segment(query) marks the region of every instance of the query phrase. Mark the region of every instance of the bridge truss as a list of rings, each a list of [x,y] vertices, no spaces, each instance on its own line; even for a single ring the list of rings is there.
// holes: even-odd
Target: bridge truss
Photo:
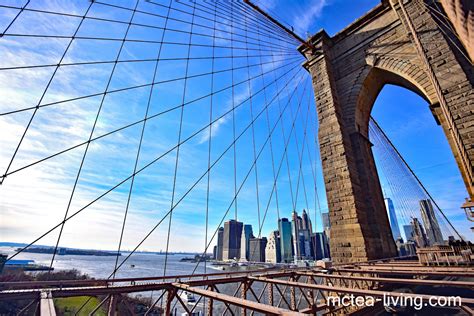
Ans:
[[[474,301],[473,297],[459,297],[459,302],[456,306],[445,303],[449,299],[443,292],[456,290],[460,292],[463,288],[472,289],[472,281],[455,281],[451,279],[461,277],[467,279],[474,277],[473,270],[465,267],[421,267],[417,261],[405,260],[383,260],[376,262],[370,262],[337,267],[329,270],[300,268],[285,270],[270,269],[251,272],[233,272],[199,275],[178,275],[174,276],[93,280],[72,280],[33,282],[12,282],[2,283],[1,299],[26,300],[30,302],[20,314],[36,309],[47,310],[50,299],[55,298],[93,295],[102,298],[93,313],[103,306],[111,316],[120,310],[124,313],[137,314],[128,302],[125,294],[155,292],[160,293],[152,303],[145,307],[141,314],[147,315],[159,313],[172,314],[177,310],[191,314],[199,309],[209,315],[222,314],[232,314],[299,315],[320,313],[327,314],[348,314],[367,309],[372,313],[384,311],[382,305],[392,298],[415,299],[424,307],[435,301],[440,303],[434,310],[443,313],[444,308],[461,308],[470,315],[473,311]],[[180,291],[194,294],[197,298],[195,304],[191,305],[180,295]],[[355,303],[353,296],[364,298],[366,303]],[[335,299],[343,301],[347,300],[347,304],[336,303]],[[426,294],[419,294],[421,288]]]

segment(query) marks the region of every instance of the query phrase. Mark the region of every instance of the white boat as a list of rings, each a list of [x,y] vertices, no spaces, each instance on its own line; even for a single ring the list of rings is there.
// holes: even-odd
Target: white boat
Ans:
[[[180,298],[186,303],[190,305],[194,305],[198,302],[197,301],[195,297],[194,294],[186,291],[185,291],[180,294]]]

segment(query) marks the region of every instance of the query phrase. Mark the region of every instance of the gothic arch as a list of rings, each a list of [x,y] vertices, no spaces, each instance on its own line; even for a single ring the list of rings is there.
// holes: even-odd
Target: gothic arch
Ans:
[[[354,109],[354,114],[347,116],[354,120],[350,123],[355,125],[355,129],[366,137],[368,137],[368,125],[371,112],[376,99],[383,88],[386,84],[396,85],[407,89],[417,94],[425,100],[431,106],[437,105],[438,101],[436,94],[430,82],[426,80],[427,76],[426,72],[422,69],[409,61],[387,57],[383,57],[372,61],[372,65],[367,65],[364,72],[365,76],[359,76],[360,82],[356,83],[360,88],[356,96],[351,97],[353,105],[349,104],[348,107]]]

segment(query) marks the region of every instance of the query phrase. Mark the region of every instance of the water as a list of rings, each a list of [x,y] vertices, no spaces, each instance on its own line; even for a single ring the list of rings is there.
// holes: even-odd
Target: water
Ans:
[[[116,256],[109,256],[56,255],[53,266],[55,271],[77,269],[82,273],[97,279],[102,278],[108,278],[114,269]],[[134,253],[117,272],[116,278],[158,277],[163,276],[164,271],[165,255],[161,255],[149,253]],[[212,273],[220,273],[223,271],[207,263],[207,272],[204,268],[204,262],[202,262],[196,267],[197,263],[187,262],[181,262],[180,259],[187,257],[191,257],[194,255],[186,255],[176,254],[168,256],[166,275],[187,275],[191,274]],[[52,254],[27,253],[21,253],[13,259],[24,260],[34,260],[35,264],[49,266],[52,258]],[[152,291],[154,292],[133,293],[128,295],[139,297],[151,298],[151,300],[159,299],[160,291]],[[230,295],[234,292],[239,283],[237,283],[219,285],[219,290],[223,293]],[[0,247],[0,253],[8,254],[10,256],[15,253],[16,248],[10,247]],[[214,311],[222,311],[226,308],[222,303],[214,302]],[[226,271],[238,271],[250,269],[248,267],[226,267]],[[196,311],[204,311],[205,300],[196,306]],[[174,304],[179,315],[185,311],[179,304]],[[119,259],[119,264],[126,258],[129,253],[123,252]],[[253,287],[257,291],[261,291],[261,284],[257,284]],[[192,304],[187,306],[192,309]]]
[[[89,276],[95,278],[108,278],[114,270],[116,256],[93,256],[71,255],[56,255],[53,266],[55,271],[76,269]],[[134,253],[121,267],[116,274],[116,278],[149,277],[163,276],[164,272],[165,259],[166,255],[161,255],[149,253]],[[180,258],[189,257],[193,255],[186,255],[176,254],[168,256],[166,275],[179,275],[192,274],[196,267],[195,274],[205,273],[204,262],[201,262],[196,269],[197,263],[187,262],[180,262]],[[49,266],[52,258],[52,254],[26,253],[21,253],[13,259],[34,260],[36,264]],[[15,248],[11,247],[0,247],[0,253],[4,253],[10,256],[15,253]],[[207,263],[207,273],[217,273],[222,271]],[[126,258],[129,253],[123,252],[119,259],[119,264]]]

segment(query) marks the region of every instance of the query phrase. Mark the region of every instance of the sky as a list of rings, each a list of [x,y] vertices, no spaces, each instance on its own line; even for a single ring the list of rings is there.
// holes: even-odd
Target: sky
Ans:
[[[143,39],[149,42],[126,42],[121,49],[121,41],[75,39],[68,49],[69,38],[54,38],[6,36],[0,39],[0,68],[24,65],[53,64],[49,67],[21,69],[1,69],[0,74],[0,114],[33,107],[29,110],[0,116],[0,169],[7,167],[37,104],[45,105],[36,112],[9,170],[15,172],[7,177],[0,188],[1,233],[0,241],[30,242],[62,221],[65,215],[79,214],[66,222],[60,241],[61,246],[117,250],[126,211],[121,250],[131,250],[146,237],[138,249],[142,251],[164,251],[170,227],[169,251],[202,251],[207,244],[214,245],[213,234],[222,222],[234,217],[235,209],[239,220],[253,225],[254,234],[258,235],[258,222],[263,223],[260,235],[265,236],[277,228],[278,217],[290,217],[292,209],[308,209],[316,229],[321,230],[320,213],[327,210],[320,160],[315,141],[317,120],[309,77],[299,66],[304,60],[287,41],[262,30],[247,36],[258,38],[259,45],[234,42],[235,49],[229,49],[228,31],[242,34],[235,26],[225,26],[225,18],[219,18],[219,27],[214,34],[217,38],[192,36],[194,47],[188,50],[190,24],[170,20],[167,28],[187,30],[175,32],[140,26],[144,24],[164,27],[164,18],[137,13],[127,34],[128,38]],[[425,101],[411,92],[397,87],[386,86],[374,105],[373,115],[454,223],[466,237],[471,238],[468,225],[459,207],[467,194],[441,128],[435,124]],[[265,0],[256,2],[304,37],[324,28],[331,36],[375,6],[379,1],[312,0],[298,1]],[[9,34],[50,34],[72,36],[80,23],[77,18],[26,11],[7,29]],[[132,12],[94,4],[88,15],[102,19],[85,19],[76,36],[123,38]],[[30,8],[81,15],[87,11],[88,1],[34,1]],[[5,29],[19,10],[2,7],[0,11],[0,29]],[[156,1],[160,6],[141,1],[138,8],[166,16],[165,1]],[[152,60],[137,62],[103,63],[55,67],[67,48],[63,63],[85,63],[93,61],[128,60]],[[48,105],[66,99],[139,85],[144,87]],[[236,143],[236,184],[240,191],[235,202],[233,141],[234,125],[236,135],[242,135]],[[50,246],[56,243],[60,229],[55,229],[36,243]],[[231,58],[185,60],[189,52],[189,57],[244,55],[231,63]],[[23,167],[77,144],[81,146],[27,168]],[[110,3],[133,9],[135,1],[117,0]],[[273,167],[281,166],[275,195]],[[209,174],[209,191],[206,172],[209,160],[209,142],[211,162],[216,162]],[[171,79],[207,73],[212,69],[220,73],[177,80]],[[190,15],[174,12],[174,18],[190,21]],[[214,30],[196,26],[192,31],[210,34]],[[26,1],[2,1],[20,8]],[[180,147],[178,161],[175,144],[192,136]],[[146,122],[142,137],[143,119],[147,114],[156,116]],[[220,89],[224,90],[210,97],[198,98]],[[174,206],[170,225],[168,215],[172,201]],[[181,44],[158,44],[162,37],[167,41]],[[236,82],[244,82],[233,89],[224,89]],[[107,134],[131,123],[137,123],[120,131]],[[155,72],[157,54],[163,59]],[[241,106],[232,112],[232,99]],[[214,122],[211,130],[205,128],[211,117]],[[117,19],[124,23],[109,23],[103,19]],[[213,23],[196,17],[197,24]],[[232,77],[225,69],[238,68]],[[151,89],[152,78],[161,83]],[[188,13],[190,6],[176,5]],[[253,167],[254,157],[260,153],[257,164]],[[117,188],[102,197],[104,193],[118,184]],[[143,168],[132,180],[130,175]],[[88,138],[96,139],[87,147]],[[278,43],[279,50],[275,51],[273,43]],[[209,45],[220,46],[212,51]],[[176,160],[179,167],[175,177]],[[202,15],[212,17],[212,12]]]

